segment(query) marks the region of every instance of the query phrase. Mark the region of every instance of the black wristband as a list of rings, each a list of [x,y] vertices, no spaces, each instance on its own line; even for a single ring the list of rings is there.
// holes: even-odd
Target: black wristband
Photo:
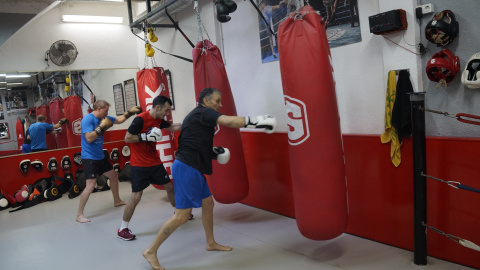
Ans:
[[[97,126],[94,131],[96,132],[98,136],[101,136],[103,134],[103,130],[99,127],[101,126]]]

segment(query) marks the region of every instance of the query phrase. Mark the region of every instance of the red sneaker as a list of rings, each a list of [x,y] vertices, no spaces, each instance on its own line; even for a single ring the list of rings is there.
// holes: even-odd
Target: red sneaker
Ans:
[[[127,228],[124,228],[124,229],[120,231],[119,229],[117,232],[117,237],[123,240],[128,241],[133,240],[135,237],[135,235],[130,232],[132,231]]]

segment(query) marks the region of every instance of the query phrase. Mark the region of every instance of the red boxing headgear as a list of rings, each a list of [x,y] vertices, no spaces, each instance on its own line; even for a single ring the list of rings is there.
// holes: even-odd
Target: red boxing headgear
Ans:
[[[453,80],[455,76],[460,69],[459,58],[452,53],[449,49],[444,49],[439,52],[434,54],[428,62],[426,67],[426,71],[428,78],[432,81],[438,82],[443,80],[447,83]]]

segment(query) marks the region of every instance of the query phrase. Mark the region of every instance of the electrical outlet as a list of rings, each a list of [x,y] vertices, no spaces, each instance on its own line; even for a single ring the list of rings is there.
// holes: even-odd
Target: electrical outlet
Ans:
[[[434,12],[433,11],[433,4],[429,3],[430,4],[427,4],[419,6],[420,7],[422,8],[422,14],[426,14]]]

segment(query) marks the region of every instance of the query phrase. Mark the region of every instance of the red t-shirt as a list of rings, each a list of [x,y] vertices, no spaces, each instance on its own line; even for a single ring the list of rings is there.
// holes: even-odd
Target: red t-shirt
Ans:
[[[156,148],[157,142],[139,142],[137,143],[130,143],[129,146],[131,151],[130,160],[130,166],[146,167],[150,167],[155,166],[162,164],[159,153]],[[131,124],[127,131],[131,134],[136,135],[143,133],[147,133],[151,128],[156,127],[161,129],[170,127],[170,123],[162,119],[155,119],[150,115],[149,111],[147,111],[137,115]]]

